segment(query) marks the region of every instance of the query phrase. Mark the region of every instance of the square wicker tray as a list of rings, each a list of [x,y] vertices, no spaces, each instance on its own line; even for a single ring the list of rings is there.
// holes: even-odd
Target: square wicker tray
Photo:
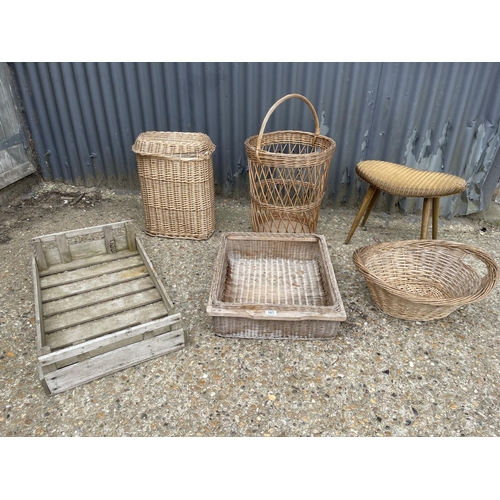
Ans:
[[[206,312],[213,318],[215,333],[220,336],[242,338],[313,340],[318,339],[331,339],[336,335],[340,322],[347,319],[324,237],[312,234],[242,233],[226,233],[222,235]]]

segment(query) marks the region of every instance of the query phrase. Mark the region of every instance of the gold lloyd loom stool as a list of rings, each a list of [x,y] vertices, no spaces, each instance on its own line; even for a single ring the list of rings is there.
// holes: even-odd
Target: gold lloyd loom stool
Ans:
[[[359,162],[356,168],[356,174],[370,185],[344,244],[349,242],[364,214],[361,226],[364,226],[374,206],[381,191],[394,195],[408,197],[424,197],[420,239],[427,239],[428,230],[432,208],[432,239],[437,239],[439,208],[440,197],[462,193],[468,185],[465,180],[452,174],[424,171],[393,163],[382,161],[371,160]]]

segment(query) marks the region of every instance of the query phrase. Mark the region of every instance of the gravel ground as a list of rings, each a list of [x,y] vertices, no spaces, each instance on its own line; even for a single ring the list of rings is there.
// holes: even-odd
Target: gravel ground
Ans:
[[[206,307],[221,231],[251,231],[250,203],[246,200],[216,198],[217,232],[206,242],[148,237],[145,233],[140,194],[53,184],[40,184],[32,192],[0,209],[0,249],[2,258],[0,300],[0,436],[288,436],[498,436],[500,432],[500,344],[499,321],[500,286],[483,302],[465,306],[443,319],[429,322],[411,322],[395,319],[379,311],[372,303],[364,281],[351,262],[355,247],[397,239],[413,239],[419,236],[420,215],[372,214],[365,230],[358,229],[348,246],[343,243],[356,212],[346,208],[322,208],[317,233],[325,235],[347,316],[333,341],[309,341],[228,339],[216,337]],[[185,349],[141,364],[55,396],[46,396],[38,379],[30,238],[41,235],[118,221],[132,219],[154,265],[182,316],[187,334]],[[476,216],[440,220],[440,238],[479,246],[500,263],[500,228]]]

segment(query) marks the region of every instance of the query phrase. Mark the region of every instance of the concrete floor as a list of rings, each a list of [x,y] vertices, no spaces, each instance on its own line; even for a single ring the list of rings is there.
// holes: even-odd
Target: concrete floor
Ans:
[[[374,306],[363,279],[352,264],[353,249],[380,241],[418,238],[421,215],[372,214],[365,228],[357,230],[348,246],[343,243],[356,212],[352,209],[322,208],[317,231],[325,236],[348,319],[340,325],[338,336],[332,341],[307,341],[231,339],[216,337],[206,307],[221,232],[252,230],[249,201],[216,198],[216,233],[207,241],[174,240],[146,236],[140,194],[42,183],[0,209],[1,288],[0,293],[0,436],[48,436],[178,436],[324,437],[343,436],[500,436],[500,340],[499,325],[500,286],[483,302],[464,306],[443,319],[427,322],[412,322],[389,317]],[[188,337],[185,349],[141,364],[54,396],[46,396],[38,379],[30,238],[35,236],[124,220],[130,218],[167,290],[181,313]],[[480,246],[500,263],[500,230],[494,205],[489,214],[440,220],[439,238]],[[75,204],[71,203],[83,192],[84,196]]]

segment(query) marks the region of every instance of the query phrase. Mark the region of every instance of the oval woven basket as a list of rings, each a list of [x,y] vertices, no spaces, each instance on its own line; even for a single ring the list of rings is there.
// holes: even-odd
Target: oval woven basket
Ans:
[[[461,306],[482,300],[490,294],[500,277],[500,268],[488,254],[477,248],[463,244],[441,240],[403,240],[362,247],[355,250],[353,254],[353,261],[357,269],[364,277],[372,299],[377,307],[384,312],[399,319],[426,321],[442,318],[447,316]]]
[[[315,233],[321,203],[324,195],[329,168],[336,146],[335,140],[320,134],[320,123],[316,112],[311,102],[301,94],[289,94],[278,100],[269,110],[262,123],[259,134],[248,138],[245,142],[245,146],[249,167],[250,188],[253,232]],[[290,130],[264,133],[269,118],[279,105],[290,98],[298,98],[307,104],[313,116],[315,124],[315,133]]]

